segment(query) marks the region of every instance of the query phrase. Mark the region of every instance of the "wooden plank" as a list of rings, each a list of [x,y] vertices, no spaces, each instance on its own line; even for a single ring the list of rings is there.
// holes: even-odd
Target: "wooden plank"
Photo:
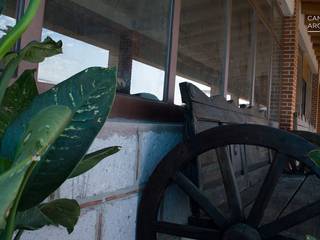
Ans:
[[[179,35],[181,7],[181,0],[175,0],[171,2],[173,5],[171,11],[171,26],[172,28],[168,38],[169,38],[169,43],[167,55],[167,64],[166,79],[164,89],[165,89],[164,94],[164,101],[174,104],[174,100],[175,83],[176,73],[177,61],[178,53],[179,39]]]
[[[222,206],[229,201],[229,207],[224,206],[224,213],[230,213],[226,209],[232,209],[240,218],[243,217],[243,207],[252,204],[263,181],[270,167],[270,153],[268,149],[255,146],[247,146],[231,145],[221,151],[216,152],[211,150],[203,154],[198,157],[198,166],[199,186],[202,191],[215,206]],[[226,101],[224,97],[220,96],[208,97],[196,87],[189,83],[184,83],[180,85],[183,102],[187,104],[187,122],[189,135],[190,137],[205,130],[221,125],[228,124],[250,123],[252,124],[271,125],[265,113],[256,108],[240,108],[233,103]],[[218,156],[222,157],[225,160],[220,161]]]
[[[264,214],[264,212],[270,199],[272,195],[278,180],[279,179],[286,161],[287,157],[286,156],[281,154],[277,154],[276,158],[272,163],[267,175],[259,192],[259,193],[251,210],[247,220],[250,225],[255,227],[259,226],[260,223]]]
[[[301,8],[302,6],[302,11],[304,14],[315,15],[319,15],[320,9],[320,5],[319,3],[309,2],[302,2]]]
[[[226,195],[228,204],[231,211],[232,218],[235,219],[240,220],[244,218],[244,216],[242,210],[242,205],[239,188],[237,183],[236,180],[235,173],[232,166],[231,160],[228,156],[225,148],[220,148],[216,150],[217,152],[218,160],[225,188]]]
[[[217,226],[222,227],[227,223],[227,221],[220,211],[213,205],[212,204],[210,200],[197,188],[190,180],[181,173],[177,173],[174,180],[175,183],[190,197],[210,216]]]
[[[216,239],[220,238],[220,234],[218,231],[206,228],[198,227],[187,225],[183,225],[166,222],[157,222],[154,226],[155,231],[159,233],[162,233],[181,237],[185,237],[189,239],[196,239],[209,240]]]

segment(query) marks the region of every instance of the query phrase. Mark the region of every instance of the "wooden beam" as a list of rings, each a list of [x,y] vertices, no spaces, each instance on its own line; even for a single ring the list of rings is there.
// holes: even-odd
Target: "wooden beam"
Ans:
[[[180,30],[179,32],[180,25],[181,11],[181,0],[174,0],[172,4],[171,15],[172,27],[171,32],[169,38],[169,45],[167,57],[167,64],[166,79],[164,89],[164,95],[163,97],[165,102],[172,104],[174,103],[175,83],[178,57],[179,39]]]
[[[318,44],[319,43],[320,45],[320,37],[314,36],[311,35],[311,40],[313,44]]]
[[[320,32],[309,32],[309,33],[311,36],[312,37],[320,38]]]
[[[320,13],[320,3],[318,2],[302,2],[302,11],[304,14],[315,15],[319,15]]]
[[[319,0],[303,0],[300,2],[305,3],[319,3]]]

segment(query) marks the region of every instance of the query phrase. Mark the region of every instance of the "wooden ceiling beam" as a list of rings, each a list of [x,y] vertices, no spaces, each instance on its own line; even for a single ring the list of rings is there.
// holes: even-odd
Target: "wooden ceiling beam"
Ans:
[[[315,15],[319,15],[320,13],[320,4],[319,0],[318,2],[311,2],[307,1],[309,2],[302,2],[302,11],[304,14]]]
[[[315,44],[320,43],[320,37],[312,36],[310,33],[311,37],[311,41]]]

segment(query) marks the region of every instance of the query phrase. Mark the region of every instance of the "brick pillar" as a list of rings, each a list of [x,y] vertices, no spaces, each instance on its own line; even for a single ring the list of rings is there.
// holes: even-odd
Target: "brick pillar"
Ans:
[[[317,127],[317,133],[320,133],[320,108],[319,110],[320,106],[320,86],[318,89],[318,97],[319,95],[318,100],[318,104],[317,119],[317,124],[316,129]]]
[[[282,38],[281,43],[282,52],[281,55],[281,78],[280,101],[280,116],[279,118],[280,128],[289,130],[293,129],[294,117],[294,113],[296,110],[296,93],[298,69],[298,29],[299,19],[300,5],[300,1],[296,0],[295,3],[295,12],[293,16],[289,17],[284,17]]]
[[[317,74],[313,74],[312,83],[312,94],[311,111],[311,122],[314,127],[317,128],[318,116],[318,111],[319,93],[319,75]]]

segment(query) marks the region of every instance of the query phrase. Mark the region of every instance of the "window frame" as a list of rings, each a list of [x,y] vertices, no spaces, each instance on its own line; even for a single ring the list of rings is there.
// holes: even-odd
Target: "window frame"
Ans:
[[[174,105],[174,96],[176,72],[178,52],[181,8],[182,0],[171,0],[171,5],[168,32],[168,42],[164,88],[163,102],[161,102],[145,99],[118,92],[116,96],[115,104],[111,113],[111,118],[121,118],[151,121],[170,122],[184,122],[183,111],[183,107]],[[226,18],[226,28],[225,36],[226,38],[223,71],[223,85],[219,94],[227,96],[229,68],[231,32],[232,10],[232,0],[226,0],[225,6]],[[28,30],[21,38],[21,44],[22,48],[27,43],[33,40],[40,40],[42,31],[46,0],[43,0],[35,19]],[[263,15],[263,11],[259,7],[256,0],[247,0],[252,7],[255,14],[254,18],[259,19],[264,25],[272,36],[273,44],[277,44],[281,48],[280,44],[273,29]],[[26,69],[31,67],[38,69],[38,64],[23,63],[19,66],[18,73],[20,74]],[[37,81],[37,85],[40,93],[52,87],[51,84],[41,83]],[[255,78],[253,70],[251,76],[252,85],[251,98],[252,103],[254,104],[254,84]],[[270,88],[272,77],[272,64],[270,64]],[[19,3],[23,2],[26,7],[28,0],[18,0]],[[251,37],[255,38],[252,44],[256,44],[256,38],[251,32]],[[252,65],[255,65],[256,57],[254,53]]]
[[[268,102],[267,117],[270,121],[271,117],[271,110],[270,108],[271,104],[271,100],[272,92],[271,94],[272,84],[272,76],[274,45],[277,45],[281,50],[281,44],[273,28],[269,23],[269,22],[265,17],[263,13],[258,4],[258,0],[247,0],[253,9],[253,14],[252,18],[253,20],[251,36],[251,60],[252,65],[248,67],[251,68],[251,92],[250,105],[253,106],[255,105],[255,84],[256,78],[255,80],[256,62],[256,51],[257,37],[256,33],[257,23],[259,21],[266,27],[267,31],[271,34],[272,40],[272,51],[270,59],[269,71],[268,98]],[[275,0],[272,0],[272,15],[274,6],[280,14],[281,18],[283,16]],[[272,22],[273,20],[273,14],[272,16]]]

